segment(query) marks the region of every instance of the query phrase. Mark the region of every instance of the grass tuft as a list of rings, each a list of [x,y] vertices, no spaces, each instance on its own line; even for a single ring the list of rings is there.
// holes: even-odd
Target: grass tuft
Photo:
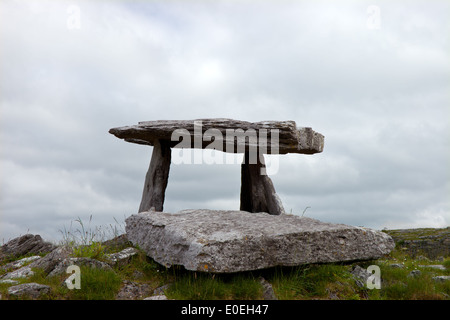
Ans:
[[[175,275],[174,280],[166,293],[169,298],[174,299],[212,300],[223,299],[231,300],[232,299],[244,300],[255,299],[262,299],[262,287],[260,283],[250,275],[246,273],[233,275],[234,276],[224,275],[215,275],[192,272],[186,272],[186,273]]]

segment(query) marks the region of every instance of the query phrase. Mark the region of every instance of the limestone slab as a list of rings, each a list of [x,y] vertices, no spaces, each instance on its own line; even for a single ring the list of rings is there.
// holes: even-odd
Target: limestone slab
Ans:
[[[132,215],[126,219],[126,231],[128,239],[143,250],[157,262],[168,267],[175,265],[183,265],[187,270],[221,273],[227,273],[260,269],[277,266],[293,266],[305,264],[377,259],[389,253],[394,247],[394,240],[385,233],[367,228],[328,223],[306,217],[285,214],[279,215],[272,215],[265,213],[251,213],[244,211],[229,211],[199,209],[195,210],[184,210],[177,213],[157,212],[144,212]]]
[[[242,153],[252,147],[258,148],[260,153],[267,154],[275,153],[271,146],[273,142],[278,145],[276,153],[281,154],[291,153],[312,154],[322,152],[324,147],[324,136],[308,127],[297,127],[296,122],[291,120],[285,121],[268,121],[252,122],[223,118],[216,118],[212,119],[180,120],[165,120],[143,121],[135,125],[112,128],[108,132],[128,142],[153,146],[155,140],[160,140],[170,141],[170,147],[180,147],[180,139],[184,141],[182,148],[211,148],[211,142],[214,141],[214,146],[219,146],[220,151],[235,153]],[[275,130],[278,132],[276,142],[271,140],[274,138],[271,133]],[[172,141],[174,130],[178,130],[176,141]],[[240,133],[244,136],[250,136],[253,138],[239,139]],[[266,135],[262,133],[267,133],[267,139],[260,139]],[[185,139],[190,142],[187,146]]]

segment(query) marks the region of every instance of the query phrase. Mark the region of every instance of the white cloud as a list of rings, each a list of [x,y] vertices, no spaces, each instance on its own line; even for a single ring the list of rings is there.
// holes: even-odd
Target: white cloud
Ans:
[[[279,171],[272,178],[287,210],[299,213],[308,205],[307,215],[329,221],[376,227],[439,225],[449,222],[448,183],[448,87],[450,79],[449,39],[445,35],[450,28],[446,14],[450,5],[445,2],[412,1],[408,2],[376,1],[381,13],[380,30],[367,29],[367,8],[374,1],[345,1],[338,5],[329,1],[278,2],[216,2],[40,1],[1,1],[0,6],[0,87],[1,195],[0,199],[2,236],[11,237],[27,228],[53,236],[58,224],[82,214],[90,214],[100,222],[132,213],[138,208],[151,148],[125,143],[108,134],[108,129],[147,120],[227,117],[251,121],[270,120],[295,120],[299,126],[309,126],[325,135],[325,151],[315,156],[293,155],[281,156]],[[165,207],[174,211],[185,207],[237,208],[239,202],[240,170],[237,166],[172,166]],[[66,11],[71,4],[79,7],[80,28],[68,28],[67,23],[72,11]]]
[[[76,169],[68,170],[52,167],[37,167],[33,168],[21,166],[8,161],[1,161],[2,173],[2,192],[1,211],[7,215],[7,223],[19,225],[22,230],[52,229],[53,231],[48,236],[54,237],[58,231],[78,217],[85,217],[93,214],[96,221],[106,224],[114,222],[113,217],[120,219],[123,215],[118,212],[130,214],[134,212],[133,201],[126,197],[121,196],[121,190],[109,190],[109,195],[104,188],[111,183],[111,178],[105,176],[106,172],[94,170],[86,171]],[[127,183],[120,177],[114,176],[113,182],[121,184],[126,189]],[[112,197],[113,192],[117,195]],[[7,230],[6,234],[11,233]]]

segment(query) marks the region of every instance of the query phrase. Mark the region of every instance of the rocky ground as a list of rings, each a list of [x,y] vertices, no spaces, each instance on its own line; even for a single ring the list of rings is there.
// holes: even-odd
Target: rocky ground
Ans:
[[[34,277],[36,273],[42,273],[45,278],[62,278],[61,287],[69,286],[67,281],[71,274],[67,272],[69,266],[74,265],[111,272],[116,268],[125,267],[138,252],[127,239],[125,234],[101,244],[102,252],[113,252],[102,254],[101,260],[87,257],[78,257],[82,249],[69,246],[57,246],[45,241],[38,235],[27,234],[9,241],[0,248],[0,285],[8,286],[7,293],[3,298],[16,299],[28,299],[51,298],[52,287],[49,285],[26,281]],[[120,300],[139,299],[166,299],[161,288],[152,292],[150,285],[139,285],[133,281],[124,280],[115,298]],[[86,256],[93,254],[87,245],[85,249]],[[75,278],[70,283],[75,284]]]
[[[430,259],[435,259],[441,256],[445,257],[450,255],[450,227],[445,228],[438,228],[440,229],[430,228],[404,229],[390,230],[384,230],[395,240],[397,247],[406,252],[414,258],[422,255]]]
[[[238,287],[235,280],[220,280],[213,275],[204,275],[186,271],[180,276],[149,259],[144,253],[130,243],[125,234],[100,244],[96,243],[86,246],[55,245],[44,240],[38,235],[29,234],[13,239],[0,247],[0,299],[80,299],[157,300],[171,298],[217,298],[217,295],[203,295],[206,286],[214,285],[219,281],[231,283],[235,291],[231,293],[220,287],[215,288],[211,291],[225,290],[219,298],[232,299],[350,299],[384,299],[392,297],[402,299],[402,294],[412,299],[450,299],[449,272],[450,228],[443,229],[420,229],[388,230],[384,231],[393,237],[396,243],[395,253],[375,263],[381,266],[383,286],[392,291],[389,295],[372,294],[377,290],[368,291],[366,287],[367,280],[372,274],[367,271],[367,266],[375,262],[360,262],[339,266],[314,266],[302,267],[295,271],[270,271],[264,271],[250,276],[255,280],[249,282],[247,278],[242,280],[243,289]],[[75,274],[67,273],[70,265],[76,265],[82,268],[83,286],[95,288],[94,293],[87,293],[82,290],[68,289],[76,283]],[[422,285],[426,293],[409,293],[405,287]],[[404,274],[402,280],[395,280],[400,273]],[[425,277],[427,281],[422,284],[417,280]],[[181,286],[188,278],[186,288]],[[324,275],[330,277],[329,281],[324,280]],[[182,295],[187,290],[192,290],[189,294]],[[184,279],[177,282],[176,277]],[[177,290],[168,290],[176,286]],[[197,284],[203,288],[196,289]],[[239,295],[243,290],[248,292]]]

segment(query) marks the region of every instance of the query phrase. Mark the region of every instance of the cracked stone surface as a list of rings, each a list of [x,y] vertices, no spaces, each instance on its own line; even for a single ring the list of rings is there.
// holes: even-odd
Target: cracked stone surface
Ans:
[[[395,246],[393,239],[385,233],[366,228],[322,222],[314,219],[285,214],[276,216],[265,213],[251,213],[244,211],[229,211],[199,209],[195,210],[184,210],[177,213],[156,212],[150,211],[132,215],[126,219],[126,230],[128,238],[133,244],[137,245],[156,261],[164,266],[183,265],[187,270],[221,273],[227,273],[260,269],[277,266],[292,266],[313,263],[319,263],[377,259],[389,253]]]

